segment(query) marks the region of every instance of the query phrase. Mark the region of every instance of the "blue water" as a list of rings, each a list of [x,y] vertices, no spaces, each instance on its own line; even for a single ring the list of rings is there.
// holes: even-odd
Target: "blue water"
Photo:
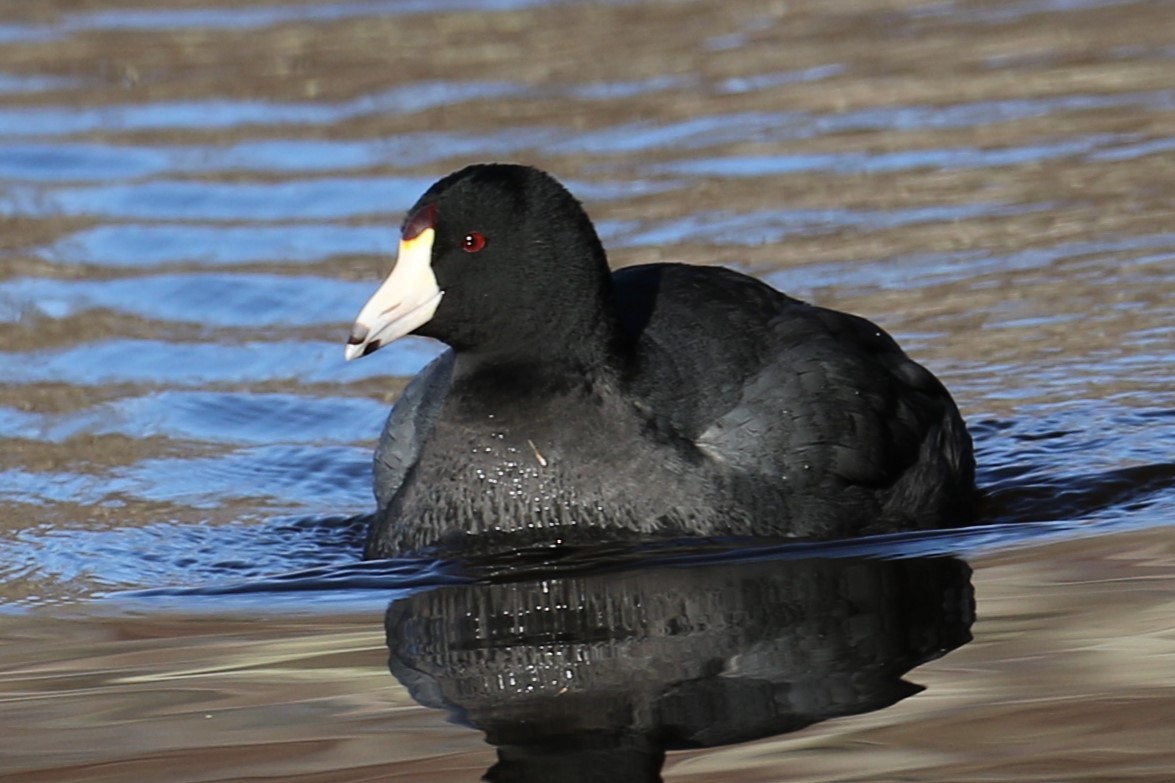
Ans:
[[[1087,53],[1106,73],[1096,79],[1050,77],[1073,56],[1063,39],[1042,50],[965,55],[966,75],[908,66],[909,42],[959,29],[978,38],[1028,25],[1081,25],[1083,12],[1149,10],[1147,3],[1078,2],[938,3],[886,11],[885,34],[849,49],[832,40],[790,56],[777,42],[791,30],[763,11],[738,13],[701,36],[658,35],[631,69],[594,56],[544,79],[511,58],[493,54],[473,68],[423,60],[410,72],[345,69],[347,46],[334,51],[337,74],[292,72],[278,95],[265,67],[297,59],[273,33],[292,25],[327,41],[358,26],[423,24],[441,11],[471,25],[559,10],[558,2],[369,2],[72,10],[0,24],[0,47],[27,47],[0,74],[0,440],[0,578],[11,587],[0,604],[11,608],[160,588],[175,602],[235,599],[272,589],[300,607],[368,598],[364,580],[419,582],[436,564],[356,565],[364,515],[371,511],[369,452],[401,384],[438,353],[437,345],[409,340],[361,362],[343,363],[342,346],[350,320],[390,265],[401,214],[434,179],[467,162],[518,158],[553,169],[588,206],[617,264],[673,259],[731,264],[797,296],[874,317],[949,384],[974,430],[992,527],[850,545],[881,555],[939,552],[968,555],[1053,539],[1172,524],[1175,439],[1175,248],[1162,170],[1175,146],[1175,92],[1132,65],[1169,70],[1175,48],[1156,39]],[[258,72],[240,62],[234,79],[190,63],[121,75],[109,57],[99,69],[60,70],[61,47],[102,46],[107,34],[144,45],[252,30]],[[616,2],[604,15],[673,14],[669,4]],[[872,56],[888,59],[892,80],[876,76]]]

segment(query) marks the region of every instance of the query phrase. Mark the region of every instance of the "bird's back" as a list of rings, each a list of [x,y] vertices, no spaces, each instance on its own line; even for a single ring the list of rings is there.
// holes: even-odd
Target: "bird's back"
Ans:
[[[826,518],[829,506],[876,515],[874,526],[882,530],[898,522],[919,527],[965,521],[973,497],[974,469],[970,438],[948,390],[927,370],[907,356],[887,333],[864,318],[799,302],[750,277],[723,268],[656,264],[622,269],[615,275],[619,307],[627,329],[638,338],[639,363],[633,386],[646,407],[716,460],[753,477],[764,489],[779,486],[792,498],[795,513],[810,508],[815,518]]]

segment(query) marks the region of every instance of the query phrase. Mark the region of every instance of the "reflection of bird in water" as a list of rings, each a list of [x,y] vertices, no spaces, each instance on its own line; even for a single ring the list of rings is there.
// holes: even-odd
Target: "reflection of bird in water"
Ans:
[[[453,720],[482,730],[500,758],[486,775],[492,781],[657,781],[666,750],[720,745],[789,732],[829,718],[884,708],[922,689],[901,679],[905,672],[967,642],[974,613],[969,567],[959,559],[937,557],[922,559],[810,559],[656,568],[593,575],[551,576],[518,582],[441,587],[391,604],[385,616],[391,671],[421,704],[448,710]]]

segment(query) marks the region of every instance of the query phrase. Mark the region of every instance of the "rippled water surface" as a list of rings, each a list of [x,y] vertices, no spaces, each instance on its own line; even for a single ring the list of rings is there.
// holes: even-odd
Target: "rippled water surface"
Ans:
[[[818,557],[911,556],[967,560],[975,615],[958,614],[930,646],[885,646],[925,691],[868,715],[835,701],[806,729],[727,744],[698,740],[664,762],[666,780],[1170,781],[1175,713],[1175,21],[1169,1],[1096,0],[565,3],[546,0],[142,3],[0,0],[0,725],[0,774],[6,781],[477,780],[497,758],[480,733],[445,719],[456,703],[492,740],[501,726],[454,692],[402,670],[421,650],[443,661],[462,638],[423,624],[430,615],[489,616],[521,594],[471,593],[469,576],[434,564],[357,565],[363,514],[371,510],[370,450],[391,402],[437,348],[411,340],[347,365],[341,348],[351,320],[388,266],[402,213],[435,178],[475,160],[518,160],[552,170],[588,205],[616,266],[660,260],[731,264],[799,297],[876,319],[950,386],[975,436],[991,529],[877,542]],[[719,573],[761,598],[697,599],[702,618],[752,617],[773,589],[797,617],[839,611],[837,600],[802,598],[811,583],[851,600],[859,579],[904,579],[866,567],[839,578],[785,550]],[[812,648],[782,638],[769,620],[751,650],[706,635],[718,619],[622,646],[628,659],[710,655],[743,673]],[[642,605],[640,580],[591,581],[562,584],[578,601]],[[852,651],[898,620],[882,606],[860,626],[837,626]],[[648,566],[653,594],[690,588]],[[622,690],[665,708],[647,678]],[[757,583],[764,558],[780,567],[770,590]],[[411,655],[396,647],[401,631],[416,639]],[[419,625],[395,620],[414,606]]]

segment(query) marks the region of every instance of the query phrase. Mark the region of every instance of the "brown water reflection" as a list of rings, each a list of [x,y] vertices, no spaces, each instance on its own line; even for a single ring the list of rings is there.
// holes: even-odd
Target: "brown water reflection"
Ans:
[[[86,600],[108,590],[244,580],[356,559],[352,529],[321,521],[371,510],[369,452],[388,405],[433,349],[409,344],[352,367],[341,363],[347,324],[386,267],[395,223],[429,181],[474,160],[514,159],[551,169],[585,200],[617,265],[663,260],[734,263],[798,296],[874,318],[947,383],[975,431],[982,478],[1010,516],[1134,531],[980,554],[971,561],[978,604],[973,643],[908,675],[928,690],[880,713],[837,719],[781,739],[670,755],[667,780],[1170,780],[1175,683],[1172,617],[1175,289],[1171,186],[1175,179],[1175,19],[1168,1],[612,2],[348,0],[334,3],[246,0],[166,3],[0,0],[0,776],[5,780],[475,780],[495,759],[478,735],[414,704],[387,674],[380,610],[291,614],[196,605],[133,610]]]
[[[417,706],[387,672],[380,613],[328,617],[215,617],[204,614],[111,615],[84,608],[72,612],[5,619],[5,657],[0,669],[0,721],[6,728],[2,759],[10,781],[170,780],[174,781],[238,780],[274,777],[297,781],[390,780],[474,781],[496,760],[478,733],[443,722],[442,713]],[[1170,621],[1175,585],[1175,548],[1164,530],[1029,548],[977,560],[973,580],[980,609],[972,643],[908,675],[927,690],[885,711],[826,722],[795,735],[722,748],[669,754],[665,780],[815,781],[856,779],[934,781],[1167,780],[1175,754],[1168,740],[1175,702],[1169,667],[1175,647]]]

